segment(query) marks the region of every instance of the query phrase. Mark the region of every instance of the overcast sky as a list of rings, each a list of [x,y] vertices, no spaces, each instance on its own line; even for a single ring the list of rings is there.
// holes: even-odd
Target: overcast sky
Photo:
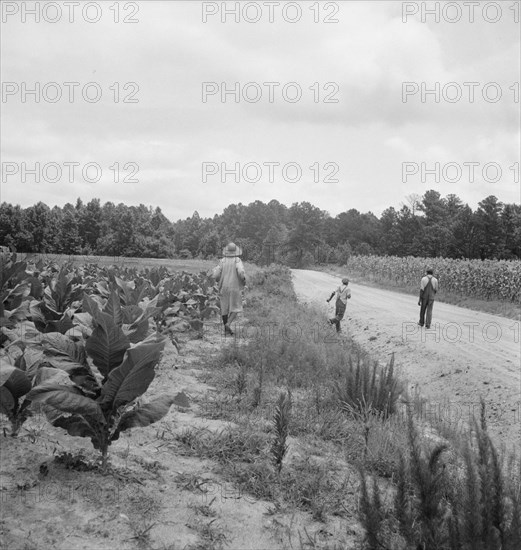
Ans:
[[[473,23],[467,6],[459,18],[454,3],[441,11],[439,21],[423,11],[436,3],[387,1],[293,2],[250,2],[235,23],[233,13],[223,19],[222,7],[233,8],[235,2],[164,1],[120,2],[118,15],[112,0],[74,6],[40,1],[39,23],[31,13],[36,2],[2,2],[1,51],[2,102],[1,155],[2,165],[1,200],[27,206],[43,200],[47,205],[74,203],[77,198],[159,206],[172,221],[190,216],[196,209],[201,216],[213,216],[231,203],[277,200],[286,205],[306,200],[334,215],[351,208],[380,215],[387,206],[400,207],[406,196],[436,189],[444,196],[453,192],[474,209],[479,201],[492,193],[504,202],[521,202],[519,177],[520,123],[519,83],[520,67],[519,2],[502,2],[483,11],[484,2],[476,3]],[[239,102],[231,93],[221,98],[223,82],[230,91],[239,83]],[[439,82],[439,103],[433,93],[421,98],[422,88],[433,89]],[[230,171],[240,162],[239,183],[231,173],[222,174],[222,165]],[[35,82],[40,87],[39,102],[23,89],[35,89]],[[434,168],[440,162],[440,182],[433,173],[420,173]],[[39,183],[31,172],[39,162]],[[70,182],[71,163],[79,163]],[[63,172],[58,182],[56,167]]]

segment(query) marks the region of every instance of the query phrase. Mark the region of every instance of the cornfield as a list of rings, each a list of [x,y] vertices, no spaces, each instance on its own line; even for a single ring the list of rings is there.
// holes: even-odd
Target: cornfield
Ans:
[[[419,286],[419,281],[424,274],[427,265],[432,267],[440,285],[440,291],[450,292],[462,296],[489,300],[494,299],[512,302],[521,302],[521,261],[493,260],[463,260],[443,258],[402,257],[390,256],[350,256],[346,266],[349,272],[356,273],[371,280],[380,281],[388,281],[395,285],[404,287]]]

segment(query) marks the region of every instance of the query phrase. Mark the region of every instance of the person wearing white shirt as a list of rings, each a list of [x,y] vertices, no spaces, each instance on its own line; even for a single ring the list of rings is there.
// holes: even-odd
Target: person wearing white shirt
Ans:
[[[425,276],[421,279],[420,288],[420,293],[418,305],[421,306],[420,313],[420,319],[418,324],[422,327],[425,326],[429,330],[432,320],[432,313],[435,296],[438,290],[438,280],[433,275],[433,268],[427,267]]]
[[[329,303],[332,298],[336,295],[335,310],[335,317],[329,320],[331,324],[335,324],[337,333],[341,332],[340,321],[343,319],[346,308],[347,300],[351,298],[351,293],[348,287],[349,279],[346,277],[342,279],[342,284],[331,294],[330,298],[326,300]]]

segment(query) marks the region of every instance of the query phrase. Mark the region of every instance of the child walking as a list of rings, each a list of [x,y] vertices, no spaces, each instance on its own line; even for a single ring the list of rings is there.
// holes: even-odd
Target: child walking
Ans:
[[[331,324],[335,324],[337,333],[341,333],[340,322],[343,319],[346,308],[347,300],[351,298],[351,293],[349,287],[348,289],[349,279],[345,276],[342,280],[342,284],[336,289],[326,301],[329,303],[332,298],[336,295],[335,312],[335,317],[329,320]]]

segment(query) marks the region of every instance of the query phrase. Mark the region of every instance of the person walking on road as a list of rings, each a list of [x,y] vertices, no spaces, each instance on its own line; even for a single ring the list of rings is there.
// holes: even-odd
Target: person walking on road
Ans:
[[[230,325],[236,318],[238,314],[243,311],[242,300],[242,291],[246,283],[246,277],[244,267],[240,257],[242,254],[242,249],[231,241],[223,250],[223,257],[217,266],[213,269],[212,274],[213,278],[218,282],[220,297],[220,308],[225,331],[225,335],[228,334],[233,335]]]
[[[429,330],[432,320],[432,313],[435,296],[438,290],[438,280],[433,275],[433,268],[427,266],[426,271],[426,275],[421,279],[418,305],[421,306],[420,313],[420,319],[418,324],[422,327],[425,326]]]
[[[335,317],[329,320],[330,323],[335,325],[337,333],[341,333],[340,322],[343,319],[346,308],[347,300],[351,298],[351,293],[348,287],[349,279],[346,277],[342,279],[342,283],[331,295],[326,301],[329,303],[332,298],[336,295],[335,310]]]

